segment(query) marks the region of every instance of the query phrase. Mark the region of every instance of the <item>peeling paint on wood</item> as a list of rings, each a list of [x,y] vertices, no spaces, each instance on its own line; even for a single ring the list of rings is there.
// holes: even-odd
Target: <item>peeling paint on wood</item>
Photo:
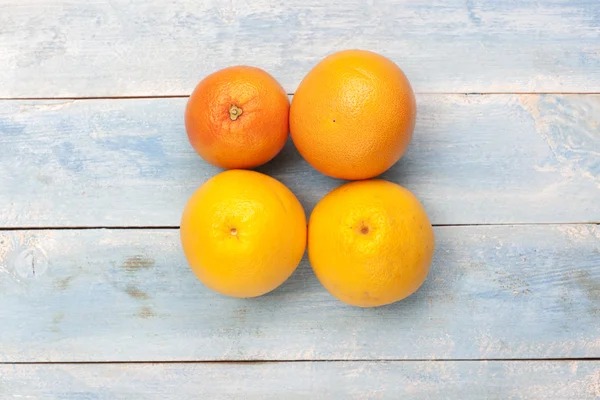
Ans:
[[[203,1],[181,0],[167,2],[140,0],[103,0],[91,2],[74,2],[67,0],[37,0],[34,4],[13,0],[3,0],[0,18],[0,97],[30,97],[137,96],[189,94],[198,81],[211,72],[230,65],[247,64],[264,68],[275,76],[289,93],[293,92],[304,75],[321,59],[332,52],[349,48],[362,48],[383,53],[402,67],[418,92],[600,92],[600,43],[598,39],[599,13],[597,1],[572,0],[501,2],[489,0],[415,2],[406,0],[368,1],[351,0],[324,4],[318,0]]]
[[[134,272],[140,269],[150,268],[150,267],[154,266],[155,262],[154,260],[143,256],[134,256],[126,259],[124,263],[123,262],[123,267],[130,272]]]
[[[463,361],[411,362],[396,361],[389,362],[216,363],[178,364],[127,364],[23,365],[0,365],[0,385],[5,395],[16,398],[130,400],[133,392],[136,399],[178,400],[183,398],[236,399],[339,399],[470,399],[589,400],[600,398],[600,361],[495,361],[483,362]]]
[[[437,247],[432,270],[425,284],[415,295],[393,305],[372,309],[353,308],[333,299],[318,282],[305,259],[287,282],[270,294],[254,299],[231,299],[208,290],[192,274],[180,248],[178,230],[77,230],[0,232],[0,253],[11,254],[15,247],[29,242],[46,252],[51,267],[37,279],[22,279],[9,261],[0,267],[0,360],[7,362],[63,361],[133,361],[395,359],[452,359],[600,357],[600,327],[598,291],[600,284],[600,229],[594,225],[542,225],[538,226],[483,226],[435,228]],[[154,260],[152,268],[123,269],[132,254],[142,260]]]
[[[434,224],[585,222],[600,221],[600,130],[596,128],[600,115],[600,95],[422,95],[417,97],[419,110],[414,140],[405,156],[382,177],[408,187],[420,198]],[[186,99],[78,100],[57,110],[43,108],[45,101],[0,101],[0,146],[3,150],[0,166],[0,184],[8,190],[0,190],[0,225],[7,227],[122,226],[177,226],[186,200],[202,183],[220,171],[201,160],[189,145],[183,124],[183,115]],[[323,196],[342,182],[321,175],[306,163],[289,142],[281,154],[260,170],[282,181],[297,195],[308,213]],[[136,259],[136,253],[124,268],[150,267],[151,260]]]

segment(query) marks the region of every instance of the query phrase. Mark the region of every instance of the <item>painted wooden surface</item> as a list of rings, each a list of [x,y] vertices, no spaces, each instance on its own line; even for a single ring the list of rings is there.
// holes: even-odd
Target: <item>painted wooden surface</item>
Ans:
[[[416,294],[401,302],[372,310],[346,306],[329,295],[317,280],[306,261],[286,283],[270,294],[254,299],[230,299],[212,292],[198,282],[187,265],[180,249],[178,230],[58,230],[2,232],[0,236],[0,362],[67,361],[296,360],[553,358],[600,357],[600,229],[595,225],[548,225],[536,226],[436,227],[437,249],[430,277]]]
[[[311,398],[600,399],[600,175],[600,4],[597,0],[505,1],[484,0],[416,2],[404,0],[350,0],[326,4],[319,0],[196,1],[98,0],[91,2],[68,0],[0,1],[0,398],[66,399]],[[186,97],[201,78],[222,67],[241,63],[259,66],[273,74],[291,95],[306,72],[326,54],[346,48],[365,48],[387,55],[404,69],[416,90],[419,112],[415,138],[405,157],[383,177],[408,187],[422,200],[436,228],[437,249],[430,277],[414,296],[391,306],[365,310],[342,305],[324,290],[305,261],[284,285],[265,297],[247,300],[226,298],[209,291],[193,277],[181,252],[177,228],[182,207],[193,190],[219,170],[204,163],[187,144],[182,118]],[[290,142],[279,158],[259,169],[281,180],[296,193],[308,213],[322,196],[341,182],[320,176],[303,161]]]
[[[187,99],[123,99],[75,101],[0,101],[0,146],[3,150],[0,166],[0,225],[7,227],[122,226],[178,226],[183,205],[198,186],[219,171],[201,160],[188,143],[182,116]],[[410,188],[422,200],[434,224],[527,223],[552,222],[598,222],[600,216],[600,95],[419,95],[419,115],[414,139],[403,160],[382,176]],[[290,143],[281,155],[260,170],[280,179],[299,197],[308,214],[323,195],[341,183],[321,175],[305,162]]]
[[[4,393],[7,399],[34,399],[111,400],[150,399],[173,400],[206,398],[213,399],[361,399],[396,399],[400,398],[421,399],[504,399],[575,400],[598,399],[600,395],[600,361],[520,362],[516,361],[464,362],[441,362],[330,362],[308,363],[249,363],[169,364],[5,365],[0,365],[0,393]]]
[[[600,6],[596,0],[508,1],[484,0],[418,2],[394,0],[353,0],[324,3],[320,0],[196,1],[101,0],[90,2],[67,0],[0,0],[0,98],[179,95],[189,94],[201,77],[225,66],[241,63],[262,67],[272,73],[291,94],[304,75],[316,62],[331,52],[347,48],[364,48],[384,53],[404,68],[415,89],[422,92],[600,92]]]

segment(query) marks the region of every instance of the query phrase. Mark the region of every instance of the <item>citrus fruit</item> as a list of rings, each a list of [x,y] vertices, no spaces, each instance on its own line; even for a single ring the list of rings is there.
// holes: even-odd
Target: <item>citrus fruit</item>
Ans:
[[[366,180],[345,184],[326,195],[315,207],[310,218],[308,248],[310,262],[319,280],[332,295],[347,304],[363,307],[381,306],[403,299],[416,291],[424,282],[428,273],[434,252],[434,233],[425,211],[416,197],[408,190],[396,184],[382,180]]]
[[[293,272],[301,260],[306,246],[306,218],[303,208],[292,192],[279,181],[261,173],[245,170],[229,170],[216,175],[201,186],[190,198],[183,212],[180,233],[183,250],[191,268],[200,281],[213,290],[234,297],[254,297],[267,293],[282,284]]]
[[[283,147],[287,139],[289,131],[289,101],[286,93],[279,83],[268,73],[258,68],[246,66],[235,66],[220,70],[204,78],[196,87],[188,100],[185,112],[185,125],[189,140],[196,152],[208,162],[222,168],[252,168],[265,163],[275,157]]]
[[[411,140],[416,118],[416,105],[414,95],[409,82],[400,68],[390,60],[373,52],[358,50],[347,50],[330,55],[316,65],[303,79],[293,97],[290,112],[290,130],[293,141],[301,155],[317,170],[332,177],[351,180],[366,179],[380,174],[387,170],[403,155]]]

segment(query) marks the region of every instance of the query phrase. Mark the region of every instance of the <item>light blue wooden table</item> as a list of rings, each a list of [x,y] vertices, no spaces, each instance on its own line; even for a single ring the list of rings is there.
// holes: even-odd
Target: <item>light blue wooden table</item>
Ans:
[[[259,0],[253,1],[133,0],[0,0],[0,399],[420,399],[600,399],[600,19],[599,0],[506,1],[488,0],[387,1]],[[391,58],[405,70],[417,94],[418,118],[414,139],[406,156],[383,177],[408,187],[422,200],[435,226],[437,246],[432,272],[424,286],[406,301],[376,309],[356,309],[337,302],[319,284],[305,260],[286,284],[267,296],[248,300],[225,298],[204,288],[187,268],[178,239],[179,217],[188,195],[218,170],[204,163],[189,147],[182,122],[186,97],[198,81],[212,71],[234,64],[252,64],[271,72],[292,96],[303,75],[326,54],[346,48],[372,49]],[[341,183],[311,170],[290,143],[281,155],[260,170],[279,178],[298,195],[308,214],[323,195]]]

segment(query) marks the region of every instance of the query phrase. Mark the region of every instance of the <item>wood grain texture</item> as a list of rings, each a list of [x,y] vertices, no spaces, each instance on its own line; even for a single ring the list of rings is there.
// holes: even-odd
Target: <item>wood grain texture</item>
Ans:
[[[438,0],[426,3],[400,0],[350,0],[325,4],[320,0],[197,1],[102,0],[91,2],[67,0],[0,0],[0,98],[174,95],[189,94],[199,80],[216,69],[235,64],[248,64],[261,67],[272,73],[291,94],[309,69],[327,54],[347,48],[362,48],[377,51],[391,58],[403,68],[418,92],[600,92],[600,6],[596,0],[571,0],[500,2],[493,0]]]
[[[211,292],[195,279],[180,250],[178,230],[85,230],[3,231],[0,239],[0,362],[72,361],[293,360],[555,358],[600,357],[600,229],[594,225],[525,226],[440,227],[435,229],[437,249],[429,278],[421,289],[403,302],[375,309],[353,308],[337,301],[319,284],[306,260],[286,283],[268,295],[253,299],[233,299]]]
[[[584,400],[600,398],[600,361],[506,362],[447,362],[322,362],[241,364],[237,363],[188,364],[54,365],[0,365],[0,392],[8,398],[93,400],[168,399],[278,399],[396,399],[406,397],[413,399],[527,399]]]
[[[0,206],[0,227],[124,226],[178,226],[182,210],[188,198],[201,184],[219,171],[202,160],[189,145],[183,124],[183,115],[186,99],[43,101],[0,101]],[[408,187],[420,198],[434,224],[527,223],[550,222],[600,222],[600,96],[596,95],[467,95],[420,95],[418,99],[419,114],[414,139],[405,156],[382,177]],[[310,167],[290,143],[276,159],[259,169],[282,181],[297,195],[308,213],[323,196],[342,182],[324,176]]]

